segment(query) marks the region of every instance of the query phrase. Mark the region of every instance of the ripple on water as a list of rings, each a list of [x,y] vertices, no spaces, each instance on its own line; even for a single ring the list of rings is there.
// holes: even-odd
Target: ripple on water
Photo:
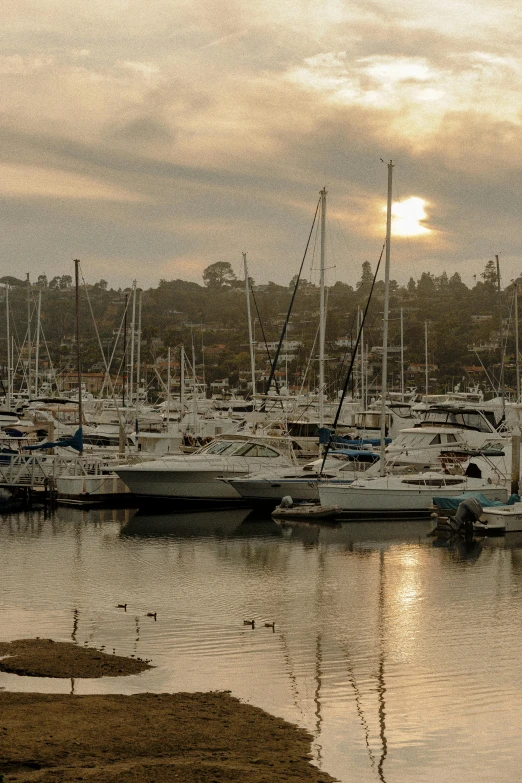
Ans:
[[[517,599],[522,585],[522,549],[507,542],[486,543],[470,551],[434,547],[424,523],[366,523],[327,528],[317,526],[280,528],[269,520],[256,523],[243,511],[133,517],[133,513],[59,509],[50,519],[37,512],[0,519],[0,588],[2,592],[2,639],[37,636],[68,640],[151,659],[157,668],[136,677],[69,682],[0,674],[0,688],[83,693],[230,689],[240,697],[307,727],[313,733],[316,762],[342,781],[445,781],[458,778],[459,783],[518,779],[519,719],[522,703],[520,631],[522,607]],[[244,619],[256,619],[256,629],[243,625]],[[263,623],[276,621],[275,633]],[[128,603],[127,611],[116,608],[117,603]],[[145,615],[157,611],[157,621]]]

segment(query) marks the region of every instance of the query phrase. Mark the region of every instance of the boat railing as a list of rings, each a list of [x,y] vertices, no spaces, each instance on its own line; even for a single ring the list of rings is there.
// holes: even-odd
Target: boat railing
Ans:
[[[111,464],[116,465],[118,461],[88,457],[66,457],[38,454],[30,455],[11,455],[0,462],[0,486],[46,486],[59,476],[94,475],[103,475],[111,470]]]

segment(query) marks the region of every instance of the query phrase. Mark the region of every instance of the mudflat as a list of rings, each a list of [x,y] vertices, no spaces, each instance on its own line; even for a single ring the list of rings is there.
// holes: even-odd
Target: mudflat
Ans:
[[[270,783],[332,783],[333,778],[312,765],[310,753],[311,735],[304,730],[222,692],[196,693],[79,696],[0,692],[0,781],[55,783],[84,780],[99,783]],[[73,644],[52,642],[48,640],[25,640],[39,644],[27,645],[20,642],[0,646],[0,655],[13,656],[2,660],[2,669],[27,674],[67,677],[110,676],[101,668],[105,658],[115,659],[119,656],[105,655],[99,660],[100,651],[86,650]],[[132,659],[121,659],[128,662],[131,674],[136,672],[135,665],[143,662]],[[115,661],[118,671],[113,676],[122,675],[124,667]],[[46,653],[38,663],[37,649]],[[83,674],[92,663],[94,674]]]
[[[63,678],[96,678],[108,676],[121,676],[140,673],[152,667],[146,662],[138,659],[108,654],[101,650],[78,646],[70,642],[56,642],[50,639],[25,639],[8,642],[0,642],[0,656],[7,656],[0,660],[0,671],[27,676]]]

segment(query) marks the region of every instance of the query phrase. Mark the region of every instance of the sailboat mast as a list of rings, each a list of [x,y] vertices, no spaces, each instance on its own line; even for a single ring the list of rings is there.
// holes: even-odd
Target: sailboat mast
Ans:
[[[520,366],[518,354],[518,284],[515,280],[515,365],[517,377],[517,402],[520,403]]]
[[[39,290],[38,295],[37,320],[36,331],[35,361],[35,373],[34,390],[35,398],[38,394],[39,382],[39,361],[40,339],[41,304],[42,292],[43,291]]]
[[[405,389],[404,366],[404,334],[403,313],[403,309],[401,306],[400,311],[400,334],[401,342],[400,346],[401,366],[401,397],[403,403],[405,400]]]
[[[325,356],[325,235],[326,213],[326,196],[327,192],[324,187],[320,192],[321,200],[321,226],[320,249],[320,324],[319,347],[319,426],[321,429],[324,425],[324,418]]]
[[[26,279],[27,291],[27,357],[28,355],[27,364],[27,382],[28,396],[31,397],[32,374],[32,370],[31,366],[32,356],[31,331],[31,293],[30,274],[26,273],[27,281]]]
[[[180,424],[183,419],[185,411],[185,368],[184,347],[185,346],[181,345],[180,350]]]
[[[366,409],[365,398],[366,400],[364,369],[364,350],[365,352],[364,343],[364,337],[363,314],[361,308],[358,308],[358,317],[359,327],[361,335],[359,352],[360,356],[360,396],[362,405],[364,410]]]
[[[250,288],[247,261],[247,256],[246,252],[243,252],[244,271],[245,279],[245,289],[247,310],[248,328],[250,351],[251,375],[252,399],[254,399],[256,394],[255,361],[255,357],[253,336],[250,301]]]
[[[141,350],[142,328],[142,289],[140,288],[138,292],[138,318],[137,341],[136,377],[136,408],[139,403],[139,398],[141,378]]]
[[[7,410],[11,410],[12,380],[12,358],[11,347],[10,324],[9,295],[9,286],[7,283],[5,287],[6,295],[5,299],[6,303],[6,329],[7,351]]]
[[[426,319],[425,324],[425,330],[424,328],[425,334],[425,394],[427,398],[429,391],[429,381],[428,358],[428,323]]]
[[[385,254],[385,280],[383,326],[383,352],[381,398],[380,447],[380,475],[385,476],[385,453],[386,419],[387,377],[388,342],[389,310],[390,255],[391,245],[392,189],[393,165],[391,160],[387,165],[388,173],[387,212]]]
[[[166,404],[167,426],[167,432],[170,425],[170,406],[171,384],[171,349],[172,348],[168,347],[167,370],[167,393]]]
[[[505,362],[503,332],[503,317],[502,306],[501,283],[499,257],[497,253],[495,256],[497,275],[497,284],[499,308],[499,329],[500,351],[500,359],[501,363],[500,368],[500,392],[502,400],[502,408],[503,418],[505,418],[505,391],[504,366]]]
[[[130,363],[128,376],[129,380],[129,403],[132,407],[133,402],[134,382],[134,361],[135,341],[136,319],[136,280],[133,281],[132,296],[132,306],[131,329]]]
[[[74,260],[75,268],[75,289],[76,311],[76,339],[77,361],[78,400],[78,411],[79,427],[81,430],[83,421],[82,398],[81,369],[80,344],[80,332],[79,309],[79,267],[80,261],[77,259]],[[80,450],[80,454],[81,456],[84,450]]]

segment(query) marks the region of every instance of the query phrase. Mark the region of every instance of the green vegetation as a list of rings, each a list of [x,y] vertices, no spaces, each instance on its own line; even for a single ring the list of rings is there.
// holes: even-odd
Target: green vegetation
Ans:
[[[424,389],[424,322],[428,322],[430,392],[442,391],[460,382],[462,387],[477,383],[491,392],[488,376],[497,383],[500,357],[499,340],[500,308],[503,314],[507,361],[506,382],[513,387],[515,381],[514,372],[513,283],[498,295],[495,266],[488,262],[481,279],[469,289],[457,274],[436,277],[425,271],[417,281],[410,279],[405,287],[391,281],[390,345],[400,345],[400,310],[403,310],[407,384]],[[206,383],[228,378],[230,386],[247,389],[250,370],[244,286],[226,262],[216,262],[203,271],[203,285],[181,280],[161,280],[158,287],[143,291],[143,327],[142,362],[144,375],[153,389],[158,382],[152,365],[165,360],[170,347],[175,364],[178,347],[183,344],[190,358],[193,344],[200,380],[204,370]],[[47,346],[40,348],[40,359],[46,362],[48,350],[57,372],[71,371],[74,366],[75,300],[71,276],[55,277],[49,281],[42,274],[30,288],[34,333],[37,296],[41,290],[42,326]],[[351,341],[355,340],[358,309],[365,306],[373,275],[370,263],[364,262],[356,288],[338,281],[329,289],[327,330],[328,380],[331,390],[341,388]],[[104,367],[90,313],[91,307],[107,358],[111,352],[122,321],[126,296],[130,302],[131,290],[110,290],[103,279],[81,293],[82,355],[83,371],[103,371]],[[296,298],[287,338],[295,343],[279,367],[288,373],[289,386],[300,387],[318,330],[319,296],[318,287],[302,279]],[[255,317],[255,339],[263,343],[262,328],[268,342],[278,341],[293,288],[270,283],[253,287],[252,313]],[[370,377],[379,385],[380,354],[377,349],[382,343],[383,281],[376,284],[365,330],[365,340],[369,349]],[[10,284],[9,297],[15,341],[18,346],[25,342],[28,284],[15,278],[2,278]],[[0,307],[0,364],[4,365],[4,383],[6,357],[5,320]],[[390,380],[397,389],[399,382],[398,350],[390,358]],[[256,363],[261,376],[267,369],[267,354],[258,346]],[[117,371],[122,359],[123,340],[120,335],[112,370]],[[311,361],[306,386],[314,387],[317,361]],[[127,324],[130,333],[130,304]],[[160,370],[165,378],[164,365]]]

